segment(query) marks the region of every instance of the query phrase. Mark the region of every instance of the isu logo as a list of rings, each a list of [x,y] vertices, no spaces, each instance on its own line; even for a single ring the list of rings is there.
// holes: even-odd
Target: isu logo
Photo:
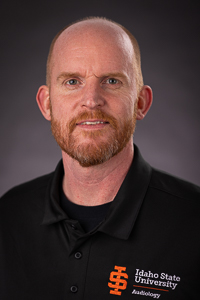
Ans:
[[[126,271],[126,267],[115,266],[114,269],[118,271],[112,271],[110,274],[110,278],[108,279],[112,282],[116,282],[114,284],[109,282],[108,285],[109,287],[114,289],[115,290],[110,290],[110,294],[119,295],[121,295],[122,292],[118,290],[125,290],[127,286],[127,282],[124,278],[123,280],[122,277],[128,279],[128,275],[125,273],[121,273],[124,271]]]

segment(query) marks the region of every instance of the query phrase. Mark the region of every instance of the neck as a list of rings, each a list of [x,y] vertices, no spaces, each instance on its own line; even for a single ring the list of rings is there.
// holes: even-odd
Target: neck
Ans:
[[[87,206],[94,206],[104,204],[112,201],[115,197],[129,169],[133,159],[134,150],[132,141],[130,141],[124,149],[119,153],[106,162],[102,164],[96,166],[86,167],[81,167],[79,163],[64,152],[62,152],[64,169],[65,173],[63,181],[63,189],[65,194],[70,201],[77,204]]]

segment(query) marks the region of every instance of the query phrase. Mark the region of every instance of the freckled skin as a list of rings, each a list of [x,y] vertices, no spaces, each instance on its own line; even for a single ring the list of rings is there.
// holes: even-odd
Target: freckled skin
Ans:
[[[119,121],[121,128],[124,120],[128,120],[130,124],[134,114],[134,106],[137,96],[136,86],[132,64],[133,58],[133,49],[130,41],[122,30],[113,35],[113,27],[110,32],[104,27],[98,28],[98,35],[96,28],[87,28],[87,35],[85,35],[86,28],[84,27],[77,32],[76,27],[63,33],[55,45],[52,58],[53,64],[51,75],[51,85],[50,96],[52,108],[52,112],[54,119],[59,121],[63,128],[67,120],[69,115],[69,120],[83,111],[93,111],[98,108],[103,112],[109,114]],[[102,135],[98,134],[98,140],[90,137],[83,132],[83,129],[94,130],[110,126],[108,124],[100,126],[94,126],[76,127],[73,134],[75,138],[73,140],[74,148],[79,148],[84,144],[88,143],[87,152],[92,142],[95,147],[88,155],[92,155],[92,151],[98,151],[106,142],[106,138],[111,143],[112,128],[102,131]],[[60,143],[63,150],[68,149],[72,142],[68,140],[68,146],[64,148],[64,142]],[[131,127],[129,139],[135,129]],[[72,155],[72,151],[66,152],[76,158],[77,156]],[[126,125],[125,132],[127,132],[128,125]],[[69,131],[65,134],[69,136]],[[106,155],[107,159],[111,155]],[[60,142],[60,137],[57,141]]]
[[[135,126],[135,120],[143,118],[149,108],[151,100],[147,103],[144,96],[138,98],[135,74],[133,66],[133,57],[134,53],[132,44],[125,32],[118,26],[107,21],[84,21],[71,26],[61,34],[55,44],[52,56],[50,87],[42,86],[39,90],[37,98],[41,110],[46,119],[51,120],[56,134],[59,133],[58,142],[60,137],[68,147],[69,143],[69,136],[71,136],[74,149],[86,149],[91,154],[107,147],[114,141],[116,136],[123,136],[130,128],[129,136],[120,151],[97,165],[83,168],[78,161],[62,149],[64,168],[67,175],[63,181],[63,189],[68,198],[73,202],[85,205],[99,205],[113,200],[129,168],[133,158],[133,134]],[[81,121],[106,121],[101,125],[87,125],[81,126],[75,122],[73,129],[70,133],[70,125],[73,119],[77,121],[82,114],[86,116]],[[101,112],[100,118],[98,112]]]
[[[66,122],[66,115],[71,117],[82,110],[95,108],[96,106],[100,107],[103,111],[108,112],[112,111],[113,117],[133,116],[134,106],[137,96],[132,64],[132,56],[133,54],[132,45],[127,37],[120,31],[116,37],[114,29],[109,33],[107,27],[100,30],[101,34],[97,33],[95,29],[88,29],[88,35],[83,35],[87,28],[84,27],[77,32],[76,25],[75,28],[63,33],[55,45],[53,56],[53,66],[51,74],[51,84],[50,95],[54,117],[61,121],[63,114]],[[56,78],[63,72],[74,73],[78,73],[82,76],[77,76],[81,83],[78,87],[63,86],[63,81]],[[102,84],[104,78],[106,74],[118,72],[124,75],[123,83],[114,87],[108,84]],[[71,78],[64,78],[66,80]]]

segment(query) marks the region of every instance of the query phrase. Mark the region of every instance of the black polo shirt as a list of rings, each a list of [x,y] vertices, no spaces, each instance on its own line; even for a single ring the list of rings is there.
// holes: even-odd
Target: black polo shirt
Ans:
[[[104,220],[90,232],[85,233],[78,222],[69,218],[59,205],[60,194],[60,183],[63,177],[63,166],[61,161],[58,165],[55,172],[14,188],[1,198],[0,205],[0,300],[46,300],[77,300],[138,299],[185,300],[200,299],[199,277],[200,263],[200,242],[199,238],[200,220],[200,208],[199,193],[200,189],[196,186],[151,168],[142,158],[136,146],[135,151],[133,163],[117,195],[111,204]]]

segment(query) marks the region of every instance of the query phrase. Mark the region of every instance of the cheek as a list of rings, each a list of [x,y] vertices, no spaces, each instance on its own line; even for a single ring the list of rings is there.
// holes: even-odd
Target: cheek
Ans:
[[[134,99],[127,96],[126,97],[122,97],[124,98],[119,100],[121,100],[119,104],[115,107],[117,107],[118,115],[121,118],[132,118],[133,115],[135,110],[136,100],[134,102]]]
[[[67,112],[69,112],[69,106],[67,110],[66,105],[66,101],[64,101],[60,95],[56,95],[56,98],[53,92],[52,94],[51,92],[50,97],[51,113],[54,117],[56,120],[60,120],[67,117]]]
[[[80,96],[80,92],[78,96],[77,93],[73,93],[69,94],[64,91],[61,90],[63,89],[55,88],[51,90],[50,97],[51,102],[52,106],[52,110],[54,114],[58,119],[59,115],[61,117],[71,118],[73,114],[77,111],[77,109],[79,106],[81,97]]]
[[[127,115],[131,116],[132,117],[135,113],[137,109],[137,93],[134,89],[134,92],[126,98],[126,103],[125,103]]]

